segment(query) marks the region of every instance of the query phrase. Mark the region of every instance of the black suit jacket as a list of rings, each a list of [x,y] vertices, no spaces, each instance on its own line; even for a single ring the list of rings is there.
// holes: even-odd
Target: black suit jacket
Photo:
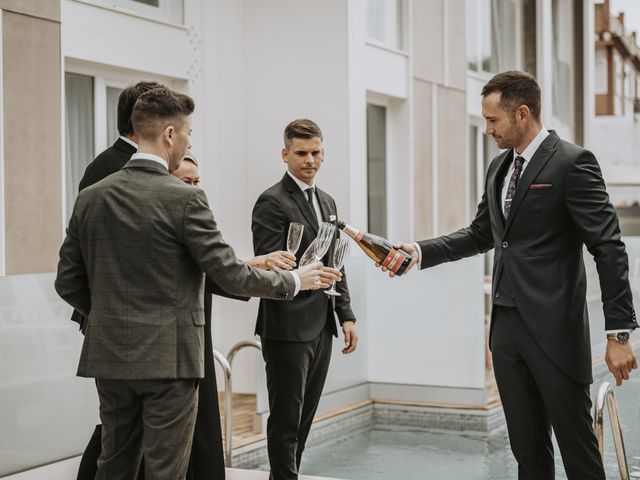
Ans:
[[[638,328],[628,278],[628,261],[615,210],[609,199],[597,160],[591,152],[561,139],[552,130],[534,155],[520,178],[513,200],[509,217],[505,222],[501,212],[500,191],[502,181],[513,158],[513,149],[503,153],[493,160],[488,169],[484,193],[475,218],[470,226],[449,235],[420,242],[423,268],[485,252],[494,247],[493,290],[494,302],[503,290],[510,294],[532,335],[547,354],[565,373],[581,383],[592,383],[592,367],[589,328],[586,304],[586,278],[582,254],[584,244],[594,257],[599,277],[607,330]]]
[[[327,323],[333,334],[337,335],[334,313],[336,313],[340,324],[346,320],[356,320],[350,306],[350,299],[346,277],[343,270],[343,277],[336,287],[341,296],[337,297],[328,297],[322,290],[301,292],[291,302],[284,302],[261,299],[259,309],[255,333],[271,340],[292,341],[309,341],[318,335]],[[261,194],[253,208],[252,223],[254,254],[259,255],[278,250],[285,250],[289,224],[295,221],[304,225],[303,239],[296,255],[298,263],[303,253],[316,236],[318,231],[318,223],[314,212],[305,195],[289,174],[285,173],[284,178]],[[337,210],[333,198],[325,192],[316,188],[323,219],[329,221],[331,214],[337,216]],[[333,245],[323,260],[325,265],[331,265],[326,261],[332,258]]]
[[[80,182],[79,187],[79,191],[93,184],[118,171],[128,162],[132,155],[136,152],[136,148],[121,138],[118,138],[114,144],[102,152],[88,165]]]

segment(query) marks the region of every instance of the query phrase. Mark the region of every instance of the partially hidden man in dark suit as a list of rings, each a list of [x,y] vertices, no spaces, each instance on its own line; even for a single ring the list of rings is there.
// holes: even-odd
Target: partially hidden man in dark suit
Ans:
[[[535,79],[526,73],[513,71],[498,74],[486,84],[482,92],[482,110],[486,123],[486,133],[494,137],[499,148],[506,150],[492,161],[488,169],[483,196],[471,225],[451,234],[413,244],[404,244],[424,268],[494,250],[492,322],[490,340],[495,375],[506,418],[512,451],[518,463],[519,479],[545,480],[554,478],[554,459],[551,430],[555,432],[567,476],[571,480],[606,479],[592,427],[589,387],[592,382],[592,361],[586,299],[586,277],[582,254],[584,245],[595,259],[600,282],[608,341],[605,359],[619,386],[636,366],[636,358],[628,342],[630,330],[638,328],[628,278],[628,260],[615,211],[609,199],[597,160],[591,152],[560,139],[557,134],[544,128],[540,118],[541,93]]]
[[[134,479],[143,453],[147,478],[167,480],[184,479],[190,452],[197,406],[197,380],[203,376],[203,272],[224,286],[231,294],[263,296],[285,300],[293,297],[299,288],[325,288],[336,275],[316,264],[296,272],[268,272],[254,269],[239,261],[218,230],[203,191],[187,185],[168,173],[178,167],[189,145],[193,99],[165,88],[156,88],[140,96],[133,109],[132,122],[140,141],[138,151],[122,170],[84,190],[78,196],[61,250],[55,287],[60,296],[88,318],[77,375],[96,378],[102,424],[102,451],[98,463],[97,480]]]
[[[267,444],[272,480],[297,479],[303,450],[318,405],[329,367],[333,336],[337,336],[334,311],[344,331],[345,347],[342,352],[347,354],[355,351],[357,340],[346,277],[336,285],[341,296],[331,297],[319,291],[301,293],[290,302],[279,302],[263,299],[260,303],[255,333],[261,337],[266,372],[270,411],[267,428]],[[303,237],[298,253],[297,261],[318,233],[319,222],[336,220],[337,213],[335,202],[329,194],[315,187],[314,179],[323,161],[322,134],[318,126],[310,120],[296,120],[287,126],[284,133],[285,146],[281,154],[288,170],[280,181],[261,194],[253,208],[252,223],[254,253],[258,255],[286,248],[289,223],[296,222],[304,225]],[[333,246],[323,260],[325,264],[332,258]]]

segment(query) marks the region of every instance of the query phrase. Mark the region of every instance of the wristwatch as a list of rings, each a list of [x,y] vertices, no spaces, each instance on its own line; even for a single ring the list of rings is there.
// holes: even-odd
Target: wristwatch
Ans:
[[[608,333],[607,335],[607,339],[609,340],[613,340],[621,344],[626,344],[629,340],[630,335],[629,332],[618,332],[616,333]]]

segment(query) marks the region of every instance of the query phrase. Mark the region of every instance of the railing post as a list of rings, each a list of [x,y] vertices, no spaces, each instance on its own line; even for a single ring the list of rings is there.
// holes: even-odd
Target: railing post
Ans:
[[[621,480],[629,480],[630,476],[628,468],[626,453],[620,423],[615,395],[611,385],[607,382],[603,382],[600,386],[597,397],[594,414],[594,431],[598,442],[598,446],[603,462],[605,457],[604,434],[604,413],[605,403],[608,408],[615,450],[619,468]]]
[[[247,347],[251,347],[260,350],[262,349],[260,341],[252,340],[246,340],[238,343],[233,346],[226,357],[214,349],[214,359],[219,363],[223,370],[225,375],[225,391],[224,396],[225,402],[224,421],[225,425],[224,429],[225,433],[225,463],[227,467],[231,467],[233,462],[232,454],[233,444],[233,429],[232,406],[232,363],[235,356],[240,350]]]
[[[225,412],[224,416],[225,424],[225,463],[227,467],[232,467],[232,391],[231,368],[230,364],[227,359],[218,351],[214,349],[213,351],[214,359],[219,363],[223,370],[225,375],[225,391],[224,395],[225,403]]]

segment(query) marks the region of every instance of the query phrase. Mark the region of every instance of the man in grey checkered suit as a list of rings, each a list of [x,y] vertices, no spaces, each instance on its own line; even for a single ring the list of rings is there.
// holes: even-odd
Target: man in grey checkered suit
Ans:
[[[130,480],[135,478],[143,452],[146,479],[177,480],[185,477],[196,415],[198,378],[203,377],[203,271],[230,294],[289,300],[301,289],[326,288],[340,273],[317,264],[293,272],[276,272],[253,269],[237,259],[232,248],[225,243],[217,227],[203,191],[189,186],[169,174],[178,166],[190,144],[191,120],[194,104],[191,98],[162,87],[145,93],[137,101],[132,114],[133,127],[140,140],[138,151],[122,170],[84,190],[78,196],[61,250],[55,287],[60,296],[88,318],[78,371],[79,376],[96,378],[102,424],[102,449],[96,478],[100,480]]]

